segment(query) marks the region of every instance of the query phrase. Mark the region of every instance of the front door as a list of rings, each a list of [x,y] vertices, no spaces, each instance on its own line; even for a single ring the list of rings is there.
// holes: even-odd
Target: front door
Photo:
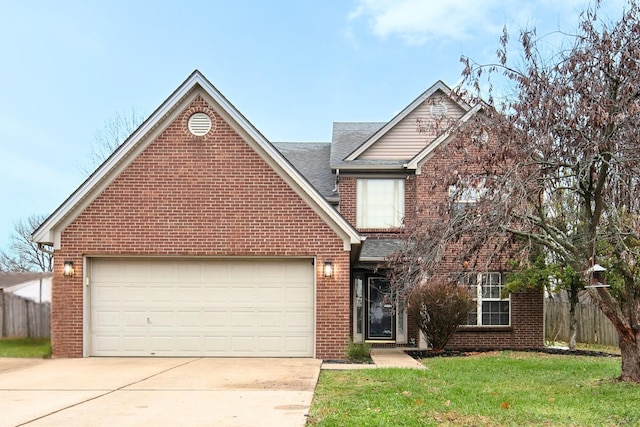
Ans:
[[[367,279],[366,296],[366,307],[367,311],[366,316],[367,320],[366,324],[365,337],[366,340],[376,340],[391,341],[395,340],[395,315],[393,309],[389,280],[379,277],[370,277]]]

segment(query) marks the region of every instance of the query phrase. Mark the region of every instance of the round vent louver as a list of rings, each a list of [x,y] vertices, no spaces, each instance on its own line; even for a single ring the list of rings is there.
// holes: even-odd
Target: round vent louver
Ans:
[[[430,111],[432,116],[437,118],[441,118],[446,116],[447,110],[447,108],[445,104],[441,102],[439,102],[431,105]]]
[[[207,134],[211,130],[212,126],[212,122],[210,117],[207,114],[199,112],[201,113],[196,113],[189,117],[188,122],[188,128],[191,133],[196,136],[203,136]]]

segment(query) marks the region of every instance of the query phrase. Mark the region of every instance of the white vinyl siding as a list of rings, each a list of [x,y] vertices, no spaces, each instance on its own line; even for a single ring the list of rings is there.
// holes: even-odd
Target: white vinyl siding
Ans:
[[[222,259],[218,260],[122,259],[92,259],[90,263],[90,340],[89,355],[94,356],[155,356],[312,357],[314,349],[314,267],[311,259]]]
[[[364,229],[401,227],[404,215],[404,179],[359,179],[357,182],[357,228]]]
[[[427,125],[427,129],[423,132],[418,132],[418,119],[434,122],[431,109],[433,102],[430,98],[419,106],[391,129],[362,154],[357,158],[362,159],[390,159],[407,160],[411,159],[440,133],[445,129],[441,128],[438,134],[433,126]],[[451,119],[458,119],[464,114],[464,110],[458,105],[445,96],[442,92],[438,92],[432,97],[441,98],[446,107],[447,117]]]

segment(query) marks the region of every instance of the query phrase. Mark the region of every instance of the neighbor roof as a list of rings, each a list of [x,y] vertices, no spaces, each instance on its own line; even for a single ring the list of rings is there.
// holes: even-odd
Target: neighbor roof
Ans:
[[[53,273],[49,272],[0,272],[0,289],[9,287],[34,280],[43,279],[49,278],[53,276]]]

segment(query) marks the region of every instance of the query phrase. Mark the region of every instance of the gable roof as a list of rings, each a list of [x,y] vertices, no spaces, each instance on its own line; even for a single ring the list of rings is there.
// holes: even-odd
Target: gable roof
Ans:
[[[402,170],[405,162],[401,160],[388,160],[356,159],[352,161],[346,161],[345,158],[354,150],[370,138],[375,133],[385,126],[385,122],[334,122],[331,149],[330,168],[335,170],[344,168],[361,170],[374,169],[378,172],[380,169],[397,170]]]
[[[452,126],[433,140],[412,158],[409,162],[405,164],[405,168],[416,170],[416,174],[420,174],[420,169],[422,165],[430,156],[437,147],[444,143],[448,142],[454,135],[454,130],[459,126],[467,122],[471,118],[484,108],[484,104],[477,104],[472,108],[470,109]]]
[[[274,142],[273,144],[296,169],[327,199],[331,202],[337,203],[339,198],[336,188],[335,176],[331,173],[331,169],[329,168],[331,145],[330,143],[293,142]]]
[[[182,104],[200,94],[205,96],[207,100],[248,144],[262,157],[321,218],[343,239],[345,250],[349,250],[353,244],[360,244],[364,239],[329,203],[310,183],[199,71],[195,70],[133,133],[104,163],[49,216],[33,234],[32,239],[39,243],[52,244],[56,249],[60,247],[60,234],[118,175],[123,170],[136,158],[173,119]]]
[[[448,97],[451,93],[451,89],[446,84],[439,80],[419,96],[399,113],[375,132],[365,141],[343,159],[348,162],[354,161],[367,150],[404,119],[421,105],[426,100],[438,91],[443,91]],[[464,103],[458,102],[457,103],[464,111],[468,111],[470,107]]]

